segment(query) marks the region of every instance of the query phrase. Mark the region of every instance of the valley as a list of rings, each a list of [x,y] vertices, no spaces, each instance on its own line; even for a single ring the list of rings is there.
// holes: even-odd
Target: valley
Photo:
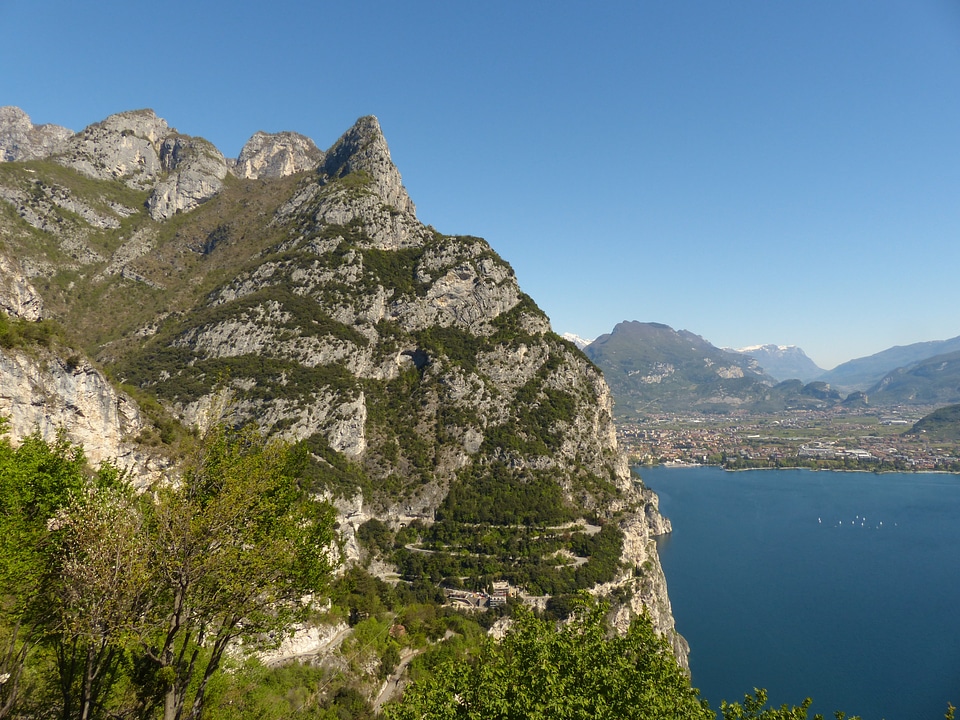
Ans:
[[[657,414],[618,425],[618,440],[634,464],[696,464],[719,465],[729,469],[800,467],[819,469],[881,471],[960,471],[960,443],[948,440],[936,440],[921,432],[913,434],[906,432],[935,408],[926,406],[912,406],[908,408],[796,410],[773,414],[726,416]]]

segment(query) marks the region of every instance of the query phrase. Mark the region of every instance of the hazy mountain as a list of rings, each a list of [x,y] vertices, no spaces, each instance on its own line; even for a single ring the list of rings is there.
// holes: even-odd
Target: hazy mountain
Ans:
[[[781,381],[792,379],[798,379],[804,382],[809,382],[821,376],[825,371],[814,363],[804,352],[801,348],[791,345],[787,346],[768,344],[735,349],[724,348],[729,351],[747,355],[755,359],[767,374]]]
[[[598,338],[585,349],[586,354],[602,369],[614,395],[616,416],[622,420],[658,412],[682,413],[686,412],[727,413],[736,409],[760,413],[775,413],[790,409],[824,409],[845,401],[842,394],[825,382],[815,381],[807,383],[794,379],[778,382],[761,368],[757,360],[749,354],[717,348],[699,336],[685,330],[677,331],[660,323],[622,322],[611,333]]]
[[[938,409],[921,419],[909,430],[907,434],[923,434],[928,439],[935,442],[955,442],[960,441],[960,404],[952,404]]]
[[[930,357],[905,367],[895,369],[866,391],[870,403],[878,405],[903,404],[944,404],[960,402],[960,351]]]
[[[889,373],[899,368],[903,368],[923,360],[936,356],[960,351],[960,336],[947,340],[922,342],[904,346],[896,346],[870,356],[848,361],[821,375],[820,379],[836,387],[851,390],[866,390],[881,380]]]
[[[685,330],[675,331],[667,325],[632,321],[619,323],[610,334],[601,335],[585,349],[586,354],[602,369],[616,399],[615,411],[620,418],[648,412],[698,410],[722,412],[755,400],[775,384],[775,380],[763,372],[753,358],[719,349],[699,336]]]

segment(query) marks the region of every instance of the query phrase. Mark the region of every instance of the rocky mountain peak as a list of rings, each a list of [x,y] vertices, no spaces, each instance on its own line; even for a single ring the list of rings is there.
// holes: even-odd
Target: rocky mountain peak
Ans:
[[[159,153],[159,142],[173,131],[164,120],[157,117],[154,111],[148,109],[118,113],[91,125],[71,138],[56,159],[59,163],[72,168],[89,177],[102,180],[119,179],[132,188],[145,189],[154,183],[162,171]]]
[[[351,173],[361,172],[369,175],[374,182],[378,193],[385,203],[392,206],[401,212],[415,215],[415,207],[402,183],[400,174],[393,162],[384,136],[377,118],[371,115],[360,118],[330,149],[321,168],[321,173],[331,179],[341,178]]]
[[[147,108],[117,113],[109,116],[102,121],[91,126],[87,130],[98,128],[111,132],[119,133],[123,135],[134,135],[148,140],[155,145],[170,133],[177,131],[169,126],[163,118],[158,117],[152,109]]]
[[[154,220],[164,220],[181,211],[188,211],[219,193],[228,171],[225,158],[212,144],[205,140],[177,134],[166,137],[159,149],[158,155],[161,167],[170,174],[158,184],[146,203],[149,211]]]
[[[51,124],[34,125],[28,115],[18,107],[6,106],[0,108],[0,161],[9,162],[33,160],[48,156],[73,135],[72,131],[66,128]]]
[[[241,178],[250,179],[283,177],[300,172],[316,168],[324,160],[324,154],[311,139],[298,133],[286,131],[274,134],[258,131],[247,142],[242,149],[234,169],[234,174]]]

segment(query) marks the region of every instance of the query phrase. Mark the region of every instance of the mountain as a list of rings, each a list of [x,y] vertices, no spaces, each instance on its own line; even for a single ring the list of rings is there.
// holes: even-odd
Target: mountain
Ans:
[[[618,419],[627,420],[651,413],[667,412],[676,413],[696,412],[725,414],[737,410],[761,413],[774,413],[789,409],[824,409],[844,401],[843,395],[821,380],[807,383],[795,379],[778,382],[761,368],[757,360],[748,354],[717,348],[701,337],[685,330],[677,331],[662,323],[620,322],[610,334],[602,335],[585,349],[585,353],[604,373],[615,399],[615,412]]]
[[[929,440],[935,442],[955,442],[960,441],[960,404],[954,404],[940,408],[920,419],[907,433],[914,435],[922,434]]]
[[[676,331],[664,324],[629,321],[618,323],[610,334],[602,335],[585,349],[587,356],[602,369],[616,399],[617,416],[624,418],[647,412],[679,412],[693,410],[720,412],[728,411],[758,398],[776,383],[764,373],[754,359],[717,348],[699,336],[684,330]]]
[[[877,383],[867,390],[866,394],[871,404],[883,405],[902,404],[917,404],[926,405],[960,403],[960,351],[928,358],[904,367],[898,368],[887,374]]]
[[[177,451],[178,436],[219,423],[256,424],[265,433],[294,443],[313,489],[337,502],[346,557],[369,559],[359,529],[375,519],[395,530],[411,526],[449,550],[391,555],[407,580],[477,574],[477,564],[454,540],[484,523],[509,538],[559,526],[550,561],[535,563],[513,554],[488,555],[484,579],[500,578],[553,594],[596,588],[620,597],[618,623],[646,609],[685,663],[685,644],[675,631],[653,536],[670,531],[653,494],[632,476],[615,439],[610,391],[599,370],[575,345],[552,332],[548,318],[520,288],[512,269],[483,238],[445,235],[419,221],[375,116],[362,117],[324,152],[298,133],[255,134],[234,162],[206,140],[181,133],[149,109],[118,113],[75,134],[31,125],[22,110],[7,108],[0,115],[0,203],[0,411],[14,440],[36,430],[52,439],[60,426],[94,458],[115,458],[144,484],[162,475]],[[557,547],[570,549],[579,562],[557,565]],[[600,524],[599,541],[570,527]],[[725,364],[718,372],[735,377],[745,371]]]
[[[571,342],[575,345],[582,350],[588,346],[592,342],[591,340],[587,340],[575,334],[569,332],[561,334],[563,338]]]
[[[725,350],[751,356],[767,374],[779,380],[798,379],[806,383],[820,377],[825,371],[819,367],[797,346],[782,346],[770,344],[735,349],[725,348]]]
[[[867,357],[850,360],[823,374],[819,379],[829,383],[836,387],[848,390],[866,390],[883,379],[890,372],[936,356],[960,351],[960,336],[946,340],[922,342],[904,346],[896,346]]]

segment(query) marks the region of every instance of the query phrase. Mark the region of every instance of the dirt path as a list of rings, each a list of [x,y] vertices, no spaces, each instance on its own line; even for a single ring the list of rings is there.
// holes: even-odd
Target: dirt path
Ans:
[[[400,682],[406,668],[410,661],[424,650],[423,649],[405,649],[401,651],[401,657],[400,661],[394,670],[384,683],[378,695],[373,704],[373,713],[379,714],[382,706],[393,699],[397,695],[400,688]]]

